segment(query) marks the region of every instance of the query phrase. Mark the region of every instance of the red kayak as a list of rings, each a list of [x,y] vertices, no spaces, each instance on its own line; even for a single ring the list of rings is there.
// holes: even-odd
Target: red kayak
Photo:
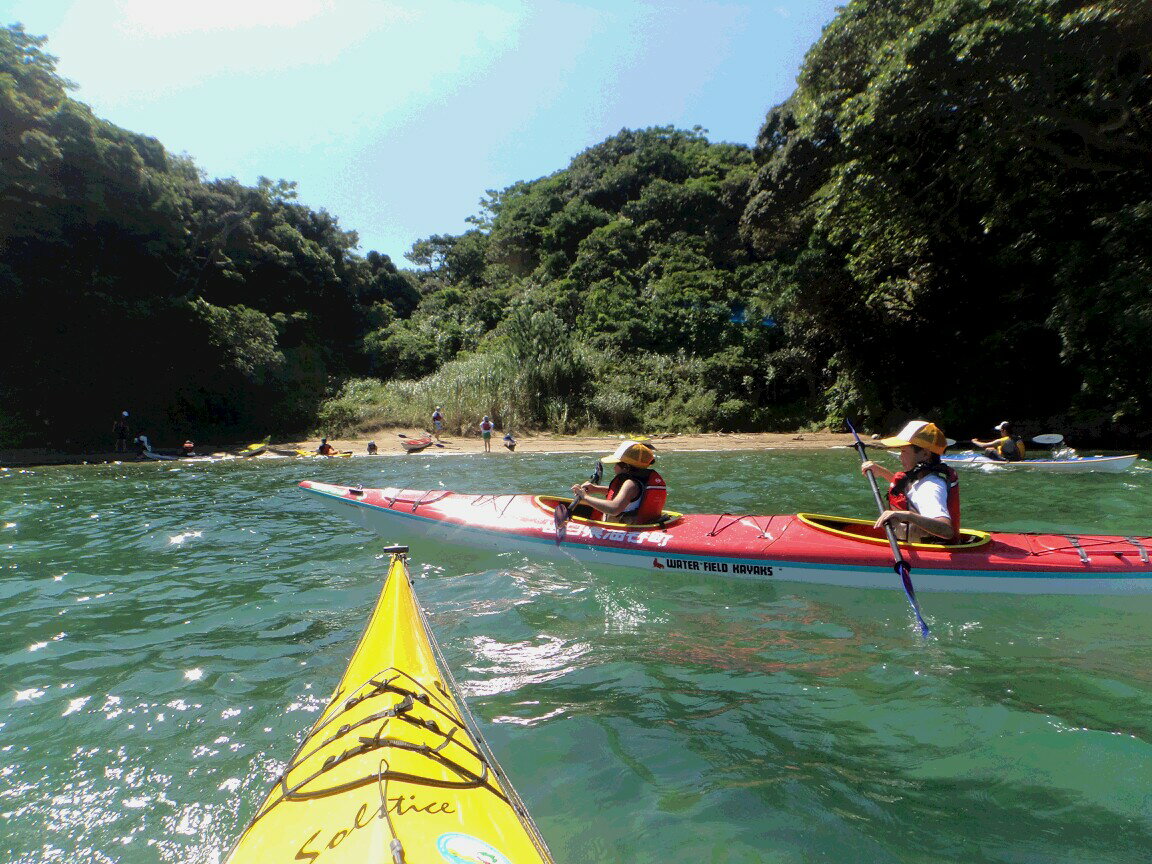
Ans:
[[[407,453],[412,453],[419,452],[430,446],[433,442],[431,437],[424,437],[420,438],[409,438],[401,439],[401,445]]]
[[[339,513],[397,542],[422,539],[501,551],[516,548],[547,556],[643,569],[654,573],[682,571],[709,575],[880,588],[900,587],[886,537],[867,520],[809,514],[759,515],[724,514],[684,515],[666,511],[660,523],[651,525],[623,525],[574,516],[559,530],[553,517],[556,506],[571,499],[523,494],[480,495],[392,488],[362,489],[305,481],[299,485]],[[961,544],[904,544],[904,553],[912,569],[917,590],[1054,594],[1120,594],[1152,592],[1152,537],[964,531]]]

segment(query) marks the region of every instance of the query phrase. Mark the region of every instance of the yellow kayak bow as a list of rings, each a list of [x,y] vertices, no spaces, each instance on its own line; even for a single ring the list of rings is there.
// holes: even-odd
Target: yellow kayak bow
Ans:
[[[387,580],[367,627],[330,702],[232,850],[227,864],[306,862],[310,864],[394,864],[398,862],[480,862],[502,864],[552,861],[549,851],[524,806],[484,742],[445,664],[414,594],[407,568],[407,547],[389,547],[392,557]]]

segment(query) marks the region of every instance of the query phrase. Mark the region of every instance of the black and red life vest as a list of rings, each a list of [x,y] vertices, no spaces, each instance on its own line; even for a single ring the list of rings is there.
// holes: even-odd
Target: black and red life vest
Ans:
[[[929,474],[935,474],[945,481],[947,491],[947,507],[954,534],[951,538],[940,538],[946,542],[959,539],[960,523],[959,478],[953,468],[937,461],[919,464],[909,471],[900,471],[895,474],[887,494],[890,510],[913,510],[907,493],[912,483]]]
[[[621,522],[627,514],[635,514],[634,524],[651,524],[657,522],[662,515],[667,496],[667,489],[663,477],[653,469],[644,471],[626,471],[618,474],[611,480],[606,498],[611,501],[627,480],[632,480],[640,486],[640,493],[637,499],[630,503],[617,517]]]

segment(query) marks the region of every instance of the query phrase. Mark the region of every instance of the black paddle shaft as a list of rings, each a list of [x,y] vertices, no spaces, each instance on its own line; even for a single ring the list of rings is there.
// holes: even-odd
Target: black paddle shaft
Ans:
[[[884,528],[894,558],[893,567],[900,577],[905,591],[924,636],[928,636],[929,628],[922,616],[911,579],[911,570],[901,551],[893,529],[890,523],[886,522]],[[879,515],[883,514],[885,509],[874,474],[870,468],[866,472]],[[863,464],[868,461],[865,446],[850,421],[845,420],[855,439],[855,446]]]

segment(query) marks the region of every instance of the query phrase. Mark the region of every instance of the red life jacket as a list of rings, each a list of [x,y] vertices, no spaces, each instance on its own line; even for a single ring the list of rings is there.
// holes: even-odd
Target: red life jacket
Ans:
[[[899,471],[895,474],[887,494],[889,508],[895,510],[913,510],[906,494],[912,483],[928,474],[935,474],[943,479],[947,488],[947,507],[954,534],[951,538],[939,538],[943,542],[951,542],[959,539],[960,527],[960,505],[958,488],[959,479],[954,469],[947,465],[937,462],[917,464],[910,472]]]
[[[635,524],[651,524],[657,522],[662,514],[667,496],[666,484],[661,475],[654,469],[644,472],[624,472],[615,476],[609,484],[609,490],[606,496],[608,500],[613,500],[619,490],[628,479],[632,480],[638,484],[641,490],[635,507],[630,503],[629,507],[618,515],[617,520],[624,521],[622,517],[635,513]]]

